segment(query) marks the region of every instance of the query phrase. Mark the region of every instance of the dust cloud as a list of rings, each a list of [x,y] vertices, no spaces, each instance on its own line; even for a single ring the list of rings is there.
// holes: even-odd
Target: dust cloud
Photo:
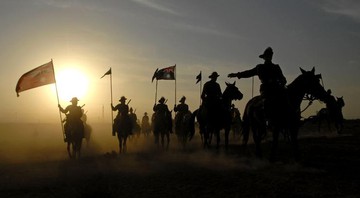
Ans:
[[[169,149],[166,151],[154,144],[154,138],[152,135],[145,137],[142,133],[140,136],[132,135],[127,142],[127,152],[119,155],[118,140],[116,136],[111,136],[111,124],[92,124],[89,138],[84,138],[81,151],[81,160],[94,160],[99,161],[113,160],[114,163],[123,168],[127,167],[127,171],[149,170],[149,167],[154,170],[158,168],[162,169],[173,166],[180,163],[184,165],[198,166],[199,168],[203,168],[215,170],[234,169],[255,169],[266,165],[266,162],[246,157],[240,157],[236,155],[230,155],[226,153],[223,145],[219,152],[214,149],[206,150],[202,148],[200,136],[197,133],[193,139],[183,148],[177,139],[175,134],[171,134]],[[0,126],[0,132],[1,136],[0,143],[0,164],[18,164],[67,161],[70,160],[67,153],[66,144],[63,140],[62,128],[60,124],[27,123],[2,123]],[[240,139],[236,142],[240,145]]]

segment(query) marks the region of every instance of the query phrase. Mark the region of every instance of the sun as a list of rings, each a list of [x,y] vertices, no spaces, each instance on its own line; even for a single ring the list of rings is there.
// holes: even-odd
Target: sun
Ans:
[[[72,97],[76,97],[80,100],[84,99],[86,96],[88,89],[89,81],[85,73],[78,70],[74,68],[65,68],[67,69],[60,70],[56,72],[56,83],[58,92],[59,100],[62,101],[70,101]]]

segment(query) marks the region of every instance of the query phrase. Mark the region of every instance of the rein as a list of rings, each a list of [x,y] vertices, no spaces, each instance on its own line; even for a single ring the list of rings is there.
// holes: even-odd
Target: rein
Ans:
[[[307,106],[302,110],[299,112],[302,113],[309,108],[312,104],[314,100],[317,100],[313,97],[308,95],[306,95],[303,100],[308,100],[309,102]]]

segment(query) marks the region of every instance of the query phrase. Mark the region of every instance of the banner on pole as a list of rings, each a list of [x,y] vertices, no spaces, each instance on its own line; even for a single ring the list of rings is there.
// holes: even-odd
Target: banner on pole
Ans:
[[[161,70],[157,69],[154,73],[154,74],[152,78],[152,82],[154,79],[159,80],[174,80],[176,79],[175,74],[176,65],[175,65],[173,66],[172,66],[160,69]]]
[[[18,98],[20,92],[48,84],[56,83],[55,78],[54,72],[53,63],[52,61],[49,62],[44,64],[22,75],[18,81],[16,87],[16,91]]]
[[[105,76],[107,75],[111,75],[112,73],[111,67],[100,79],[101,79]]]
[[[197,79],[196,84],[202,80],[202,74],[200,70],[200,72],[196,77],[196,81]]]

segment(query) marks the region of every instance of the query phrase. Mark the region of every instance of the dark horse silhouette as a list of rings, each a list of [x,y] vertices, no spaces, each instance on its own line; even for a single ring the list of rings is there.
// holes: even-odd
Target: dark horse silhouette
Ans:
[[[298,144],[297,139],[301,116],[300,105],[305,94],[309,94],[317,99],[327,102],[329,96],[320,83],[320,75],[315,75],[315,67],[310,71],[306,71],[300,68],[302,74],[297,77],[294,81],[287,86],[286,96],[287,103],[284,104],[287,110],[284,115],[280,115],[275,112],[271,115],[277,116],[284,119],[269,118],[275,120],[272,124],[274,129],[272,133],[273,136],[272,141],[272,146],[270,160],[274,159],[277,148],[279,133],[284,132],[289,134],[293,152],[296,159],[298,158]],[[267,120],[264,115],[263,100],[261,96],[257,96],[249,100],[246,106],[243,117],[243,125],[244,145],[246,146],[248,140],[250,129],[253,133],[253,137],[256,149],[256,154],[258,157],[262,157],[262,153],[260,145],[267,131]]]
[[[64,123],[65,135],[65,140],[67,143],[67,148],[68,154],[70,158],[80,158],[81,154],[82,139],[84,138],[84,126],[82,122],[81,121],[77,122],[68,122],[68,115],[70,114],[66,114],[66,119],[64,120],[65,124]]]
[[[177,113],[175,117],[175,133],[177,137],[179,142],[182,146],[184,149],[185,147],[187,142],[191,140],[192,139],[195,132],[195,127],[194,123],[195,119],[195,115],[189,111],[184,114],[180,113]]]
[[[126,146],[128,136],[132,133],[133,127],[132,121],[131,120],[129,116],[124,115],[119,117],[114,120],[114,123],[113,128],[115,133],[116,131],[119,142],[119,154],[123,153],[127,151],[127,144]]]
[[[203,142],[203,147],[206,148],[210,146],[212,134],[216,134],[217,141],[216,148],[219,149],[220,139],[220,130],[223,129],[225,130],[225,148],[228,149],[229,138],[229,134],[231,127],[232,120],[231,111],[231,104],[233,100],[241,100],[243,97],[243,95],[236,86],[234,81],[234,84],[226,83],[226,88],[222,94],[221,103],[219,108],[215,108],[217,111],[208,111],[202,104],[199,109],[194,111],[194,113],[199,124],[200,132]],[[208,112],[214,112],[212,114]]]
[[[326,108],[322,108],[317,114],[318,128],[319,133],[321,129],[321,125],[323,121],[326,121],[329,130],[331,131],[331,124],[334,124],[336,129],[337,133],[341,133],[341,132],[343,128],[343,118],[342,109],[345,105],[345,103],[343,97],[336,97],[336,101],[335,98],[331,97],[328,104]]]
[[[155,139],[155,143],[159,148],[160,146],[159,141],[161,136],[161,148],[168,150],[170,141],[170,134],[172,131],[172,121],[171,112],[157,112],[152,115],[152,122],[153,132]],[[165,141],[165,136],[166,138],[166,144]]]
[[[231,113],[232,117],[232,120],[231,129],[233,133],[233,139],[235,140],[237,136],[241,136],[242,126],[242,122],[240,112],[236,109],[237,110],[233,109],[232,109]]]

